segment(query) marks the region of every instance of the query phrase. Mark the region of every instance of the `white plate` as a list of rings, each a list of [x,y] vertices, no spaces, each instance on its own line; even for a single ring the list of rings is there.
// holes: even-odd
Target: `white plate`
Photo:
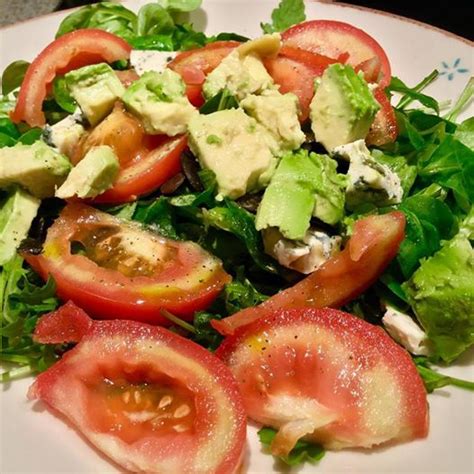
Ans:
[[[302,473],[314,472],[327,473],[343,472],[360,473],[474,473],[474,407],[472,393],[458,389],[447,388],[429,396],[431,419],[430,433],[428,439],[369,452],[351,451],[328,453],[318,466],[308,466],[296,471]],[[412,21],[349,6],[314,3],[307,3],[307,19],[331,19],[349,22],[364,30],[377,39],[390,57],[394,75],[401,77],[408,85],[413,85],[436,68],[444,73],[427,91],[440,99],[455,99],[474,70],[472,45],[467,41],[442,31]],[[26,392],[31,380],[23,380],[2,387],[0,416],[1,434],[0,472],[5,473],[91,473],[120,472],[88,444],[70,427],[39,405],[33,405],[26,400]],[[209,32],[233,31],[252,37],[260,35],[259,22],[269,20],[271,11],[278,1],[207,0],[202,10],[193,15],[193,23]],[[59,24],[66,13],[62,12],[0,30],[0,71],[12,61],[18,59],[32,60],[37,53],[52,40]],[[248,438],[248,453],[245,472],[257,474],[284,471],[283,467],[261,452],[255,429],[250,426]],[[474,379],[473,351],[446,372],[466,378]],[[129,7],[135,9],[145,2],[124,2]]]

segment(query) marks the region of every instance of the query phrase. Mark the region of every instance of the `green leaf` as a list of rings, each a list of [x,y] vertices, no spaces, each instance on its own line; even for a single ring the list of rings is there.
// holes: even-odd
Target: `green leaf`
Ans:
[[[198,9],[202,5],[202,0],[158,0],[159,5],[164,8],[172,11],[181,12],[191,12]]]
[[[17,142],[19,142],[26,145],[30,145],[32,144],[41,138],[42,134],[42,129],[38,127],[35,127],[30,129],[21,135]]]
[[[471,77],[454,105],[452,109],[445,117],[446,119],[451,121],[455,121],[459,115],[464,109],[472,100],[474,96],[474,77]]]
[[[408,87],[402,80],[394,76],[392,78],[388,88],[390,92],[396,92],[404,94],[400,101],[396,107],[401,110],[414,100],[417,101],[426,107],[433,110],[437,113],[439,113],[439,104],[434,98],[421,93],[420,91],[435,79],[438,75],[438,71],[434,71],[419,84],[413,88]]]
[[[220,315],[209,312],[201,311],[195,313],[193,323],[194,328],[196,332],[192,339],[196,342],[212,351],[218,348],[224,338],[210,325],[211,320],[216,319],[221,319]]]
[[[16,140],[9,135],[8,135],[4,133],[0,132],[0,148],[5,147],[9,147],[14,146],[17,142]]]
[[[226,285],[224,291],[224,296],[227,315],[233,314],[243,309],[253,306],[255,306],[265,301],[268,297],[259,292],[245,276],[243,267],[240,267],[237,271],[237,275],[232,282]]]
[[[72,114],[77,109],[77,103],[71,95],[66,82],[64,76],[57,76],[53,82],[53,96],[59,106],[64,110]]]
[[[324,448],[320,445],[308,442],[303,440],[299,440],[288,456],[283,456],[279,457],[284,463],[290,466],[295,466],[307,462],[314,464],[323,458],[325,454]],[[266,448],[270,447],[272,442],[276,435],[276,431],[272,428],[264,427],[258,431],[260,441]]]
[[[407,196],[415,181],[417,176],[417,166],[409,164],[407,158],[403,156],[392,156],[385,154],[379,150],[373,150],[372,155],[377,161],[388,166],[393,171],[397,174],[400,179],[401,185],[403,189],[403,195]]]
[[[277,8],[274,9],[271,14],[272,24],[261,24],[261,27],[264,33],[268,33],[281,32],[287,29],[291,26],[306,20],[304,0],[281,0]]]
[[[470,391],[474,391],[474,382],[469,381],[444,375],[437,372],[430,368],[430,365],[427,359],[423,357],[415,357],[414,360],[418,371],[423,380],[425,386],[428,393],[431,393],[435,390],[447,386],[454,386],[465,389]]]
[[[474,117],[470,117],[460,124],[457,128],[453,136],[467,147],[473,151],[474,151]]]
[[[1,79],[2,91],[2,95],[7,95],[11,92],[20,87],[22,83],[27,70],[30,64],[28,61],[19,60],[10,64],[4,71]]]
[[[157,3],[149,3],[140,8],[138,14],[137,31],[137,35],[141,36],[172,33],[175,25],[173,19],[167,10]]]
[[[9,113],[15,108],[16,100],[11,98],[11,95],[7,96],[4,96],[0,97],[0,117],[3,118],[9,118]]]
[[[234,109],[240,107],[235,97],[231,94],[229,90],[225,88],[217,94],[205,102],[201,107],[199,111],[202,114],[209,114],[217,111],[229,109]]]
[[[134,214],[134,219],[150,226],[161,235],[168,238],[175,239],[179,238],[175,228],[171,205],[167,199],[162,197],[145,206],[138,204]]]
[[[119,36],[128,41],[136,36],[137,24],[137,16],[131,11],[119,4],[111,2],[102,2],[96,4],[85,6],[75,11],[69,15],[62,21],[56,34],[56,38],[73,31],[85,28],[96,28],[104,30]]]

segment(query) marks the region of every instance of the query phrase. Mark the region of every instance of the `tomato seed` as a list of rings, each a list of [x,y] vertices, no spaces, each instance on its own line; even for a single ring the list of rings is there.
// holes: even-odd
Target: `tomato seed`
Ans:
[[[167,396],[163,396],[160,401],[158,407],[160,409],[162,409],[166,407],[172,403],[172,397],[169,395],[165,395]]]
[[[191,410],[189,406],[185,404],[184,404],[180,406],[175,410],[174,415],[175,418],[182,418],[186,416],[190,413]]]

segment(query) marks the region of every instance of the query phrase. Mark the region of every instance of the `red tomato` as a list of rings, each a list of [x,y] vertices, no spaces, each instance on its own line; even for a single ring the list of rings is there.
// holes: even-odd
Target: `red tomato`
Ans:
[[[200,346],[165,329],[130,321],[95,321],[77,346],[65,354],[59,362],[38,377],[28,392],[29,399],[40,399],[74,425],[84,437],[102,452],[128,471],[157,473],[228,474],[237,472],[243,455],[246,433],[246,416],[237,386],[228,368],[215,356]],[[65,309],[61,317],[68,318]]]
[[[25,255],[25,259],[44,279],[50,274],[55,280],[59,297],[63,300],[72,300],[91,315],[103,319],[130,319],[166,325],[168,321],[160,315],[160,309],[164,308],[189,320],[195,311],[207,307],[231,278],[223,270],[220,261],[206,252],[195,243],[173,241],[82,204],[74,203],[66,206],[60,216],[50,228],[41,255]]]
[[[311,274],[293,286],[276,294],[258,306],[245,309],[231,316],[219,321],[214,319],[211,325],[223,335],[231,335],[238,328],[254,321],[279,308],[315,307],[319,308],[328,306],[339,307],[355,298],[373,284],[397,253],[400,244],[404,237],[405,221],[404,214],[398,210],[388,214],[363,218],[355,223],[353,234],[343,251],[333,257]]]
[[[126,87],[130,86],[134,81],[138,80],[140,76],[133,69],[130,69],[126,70],[116,71],[116,73],[118,77],[122,84]]]
[[[383,89],[379,87],[374,92],[374,96],[379,103],[381,108],[376,115],[373,123],[366,138],[366,141],[368,145],[380,146],[386,144],[394,142],[397,138],[398,134],[398,126],[394,110],[391,105]]]
[[[321,75],[329,64],[337,63],[337,60],[315,53],[296,48],[284,46],[280,50],[279,55],[275,58],[269,58],[264,61],[265,66],[275,82],[280,85],[279,92],[284,93],[293,92],[299,99],[301,111],[300,117],[301,121],[307,120],[309,113],[309,107],[314,94],[314,78]]]
[[[87,65],[102,62],[110,63],[115,61],[129,58],[131,48],[129,44],[122,39],[110,33],[96,29],[82,29],[64,35],[54,41],[41,52],[31,64],[27,71],[20,90],[16,107],[10,116],[15,123],[23,121],[32,126],[42,126],[46,123],[42,109],[42,105],[47,93],[47,89],[57,75],[64,74],[69,71]]]
[[[392,340],[382,329],[344,312],[332,309],[301,308],[271,312],[263,318],[241,329],[233,336],[226,338],[216,353],[230,368],[239,385],[247,413],[251,419],[279,430],[271,446],[274,455],[287,455],[300,438],[318,442],[331,449],[358,447],[368,448],[391,441],[405,441],[428,436],[428,407],[424,385],[409,354]]]
[[[242,43],[234,41],[220,41],[211,43],[202,48],[186,51],[179,54],[174,60],[169,63],[168,67],[180,74],[187,86],[187,95],[191,103],[197,107],[201,106],[203,102],[203,98],[201,93],[203,84],[206,76],[219,65],[223,58],[227,56],[233,49]]]
[[[349,24],[337,21],[327,20],[313,20],[298,24],[290,28],[282,34],[283,45],[295,47],[321,54],[334,58],[338,57],[342,53],[349,53],[348,65],[349,64],[355,67],[368,60],[375,57],[379,59],[381,66],[380,65],[381,77],[379,83],[381,87],[386,87],[390,83],[391,75],[391,67],[387,56],[384,50],[376,40],[363,31]]]

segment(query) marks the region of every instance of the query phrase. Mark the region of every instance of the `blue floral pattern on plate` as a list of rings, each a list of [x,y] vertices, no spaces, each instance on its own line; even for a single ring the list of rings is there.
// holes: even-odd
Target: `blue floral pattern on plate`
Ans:
[[[457,73],[465,73],[469,72],[469,69],[461,66],[461,58],[456,58],[451,65],[446,61],[442,61],[441,65],[441,69],[440,75],[445,75],[450,82]]]

